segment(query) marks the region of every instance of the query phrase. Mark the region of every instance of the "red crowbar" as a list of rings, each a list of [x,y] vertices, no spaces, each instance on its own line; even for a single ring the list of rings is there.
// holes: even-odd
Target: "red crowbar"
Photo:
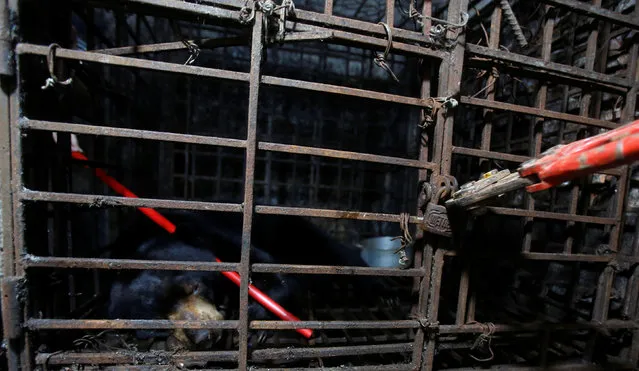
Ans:
[[[249,295],[255,300],[282,320],[297,322],[301,320],[289,312],[263,292],[249,283]],[[117,193],[129,198],[139,198],[136,195],[115,179],[107,174],[102,168],[95,168],[95,175]],[[175,225],[155,210],[151,208],[139,207],[138,209],[153,221],[170,233],[174,233],[176,229]],[[240,286],[240,275],[236,272],[220,272],[238,286]],[[84,161],[88,161],[88,159],[81,151],[73,150],[72,157],[77,160]],[[299,333],[306,338],[311,338],[313,333],[311,329],[294,329]],[[216,262],[222,262],[217,257]]]
[[[553,147],[541,154],[541,157],[524,162],[514,173],[507,170],[498,171],[494,170],[483,175],[482,179],[464,184],[446,203],[446,207],[458,207],[466,209],[474,208],[484,201],[504,193],[525,187],[529,193],[533,193],[548,189],[582,176],[623,165],[631,164],[639,159],[639,120],[600,134],[564,145],[560,145]]]

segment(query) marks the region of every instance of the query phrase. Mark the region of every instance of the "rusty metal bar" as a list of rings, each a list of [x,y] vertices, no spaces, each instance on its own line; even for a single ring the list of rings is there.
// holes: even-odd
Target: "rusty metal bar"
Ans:
[[[300,9],[296,9],[295,14],[295,21],[299,23],[330,27],[332,29],[342,29],[369,35],[373,35],[385,41],[386,37],[384,29],[375,23],[321,13]],[[420,32],[412,31],[399,28],[394,28],[390,25],[393,36],[393,42],[395,45],[395,40],[401,41],[405,41],[411,44],[416,43],[427,46],[431,44],[431,39]],[[226,6],[238,9],[244,7],[244,0],[206,0],[207,3]],[[448,54],[443,52],[432,51],[441,55]]]
[[[324,330],[331,329],[345,329],[349,330],[354,329],[413,329],[421,327],[419,321],[413,320],[389,320],[387,321],[301,321],[297,322],[283,321],[251,321],[251,329],[258,330],[286,330],[303,328],[320,329]]]
[[[391,365],[378,365],[374,366],[370,365],[362,366],[352,366],[348,367],[348,371],[414,371],[413,365],[409,364],[393,364]],[[343,371],[345,367],[322,367],[321,370],[324,371]],[[319,368],[286,368],[287,371],[307,371],[316,370]],[[266,368],[254,367],[253,370],[273,370],[273,368]]]
[[[253,351],[251,355],[251,360],[256,361],[262,361],[276,359],[285,359],[289,360],[298,359],[322,357],[336,357],[354,355],[359,355],[378,354],[411,352],[413,347],[413,343],[401,343],[397,344],[376,344],[352,346],[325,347],[299,348],[267,349],[258,349]]]
[[[613,23],[619,25],[628,27],[632,29],[639,30],[639,21],[635,15],[626,15],[603,8],[600,6],[596,6],[573,0],[540,0],[543,2],[549,4],[566,8],[576,13]]]
[[[167,352],[130,352],[117,351],[115,352],[85,353],[70,352],[58,353],[41,353],[36,356],[36,364],[46,364],[50,365],[85,364],[125,364],[129,363],[136,364],[157,364],[158,357],[173,362],[184,362],[182,363],[209,361],[213,359],[217,361],[233,361],[238,359],[239,351],[187,352],[183,353]],[[412,343],[400,343],[398,344],[384,344],[376,345],[309,348],[261,349],[253,351],[251,355],[251,361],[262,361],[274,359],[299,359],[323,357],[336,357],[353,355],[395,353],[409,352],[412,348]]]
[[[263,214],[294,215],[298,216],[315,217],[341,219],[348,219],[387,222],[393,222],[400,223],[400,215],[352,211],[348,211],[294,207],[272,206],[261,205],[256,207],[255,212]],[[421,218],[411,216],[409,222],[415,224],[421,223]]]
[[[328,15],[328,16],[332,15],[333,9],[333,0],[325,0],[324,10],[324,14]]]
[[[424,270],[418,268],[412,269],[383,268],[373,267],[341,266],[326,266],[304,265],[280,264],[273,264],[257,263],[252,265],[252,272],[261,273],[279,273],[302,274],[319,274],[342,275],[381,276],[408,277],[420,277],[424,275]]]
[[[175,64],[171,63],[148,60],[97,53],[58,48],[56,51],[57,58],[111,65],[123,67],[129,67],[157,71],[179,73],[188,75],[199,76],[246,82],[249,80],[249,74],[245,73],[188,65]],[[30,44],[21,43],[16,46],[16,52],[20,55],[32,55],[47,56],[49,47]]]
[[[462,96],[460,99],[460,103],[468,105],[492,109],[531,115],[547,119],[553,119],[596,127],[611,129],[617,128],[619,124],[608,121],[570,114],[547,110],[543,108],[528,107],[509,103],[493,101],[494,100],[484,99]]]
[[[629,257],[622,259],[613,255],[601,255],[579,254],[553,253],[521,252],[520,257],[530,260],[549,261],[581,262],[588,263],[610,263],[614,261],[619,260],[631,263],[639,262],[639,258]],[[446,256],[457,256],[456,252],[452,250],[447,250],[445,253]]]
[[[584,364],[583,361],[573,361],[575,362],[563,363],[556,365],[552,365],[546,368],[541,368],[537,366],[522,366],[509,364],[507,365],[493,365],[482,369],[489,370],[502,370],[525,371],[540,371],[544,370],[549,371],[603,371],[601,365],[591,364]],[[466,368],[456,368],[446,369],[449,371],[472,371],[477,369],[472,367],[468,367]]]
[[[79,134],[109,136],[116,137],[182,143],[240,148],[245,148],[246,140],[227,138],[165,132],[124,128],[68,123],[37,120],[23,118],[19,121],[21,129],[54,131],[59,132],[66,132]]]
[[[191,261],[136,260],[132,259],[79,258],[67,257],[50,257],[27,254],[23,257],[22,262],[26,268],[92,269],[118,270],[122,269],[141,270],[151,269],[158,270],[208,271],[239,271],[239,263],[226,263]],[[329,266],[307,265],[275,264],[266,264],[260,263],[251,265],[253,272],[260,273],[316,274],[327,275],[389,276],[402,277],[418,277],[424,275],[424,271],[420,269],[404,269],[369,267]]]
[[[563,213],[551,212],[523,209],[515,209],[499,207],[486,207],[491,212],[500,215],[522,216],[546,219],[570,221],[593,224],[613,225],[617,222],[615,218],[610,218],[596,217],[584,215],[574,215]]]
[[[208,271],[212,272],[223,271],[237,271],[240,265],[236,263],[226,263],[191,261],[174,261],[152,260],[116,259],[91,258],[55,257],[37,256],[26,254],[22,260],[25,268],[37,268],[92,269],[119,270],[123,269],[138,270],[145,270],[149,269],[158,270],[202,271]]]
[[[578,323],[541,323],[537,322],[514,324],[494,324],[495,328],[494,332],[537,332],[541,330],[556,331],[572,331],[592,329],[632,329],[639,328],[639,324],[631,320],[610,320],[601,322],[597,321]],[[485,332],[486,326],[482,324],[466,324],[464,325],[440,325],[435,329],[441,334],[454,334],[477,333]]]
[[[249,299],[248,290],[250,278],[250,263],[251,235],[253,219],[254,203],[255,160],[257,149],[257,129],[260,80],[263,49],[262,39],[263,29],[263,16],[262,12],[256,12],[252,33],[251,52],[251,61],[249,87],[246,148],[244,190],[242,244],[239,274],[241,278],[240,284],[239,337],[239,356],[238,361],[239,369],[243,371],[248,370],[249,354],[248,346],[249,328],[248,303]]]
[[[20,119],[20,127],[24,129],[53,131],[92,135],[98,135],[159,141],[205,145],[239,148],[245,148],[246,144],[245,140],[229,138],[205,136],[123,128],[78,124],[26,119]],[[337,158],[388,164],[429,169],[433,168],[435,165],[431,163],[424,163],[416,160],[362,153],[327,149],[266,142],[258,142],[258,148],[262,150]]]
[[[198,3],[182,2],[177,2],[173,0],[129,0],[128,2],[142,5],[159,7],[160,8],[189,13],[200,16],[204,16],[213,18],[217,18],[239,20],[239,12],[234,11],[212,6],[202,5]]]
[[[148,364],[157,365],[157,359],[164,359],[168,362],[177,363],[183,363],[216,360],[222,362],[231,362],[237,359],[237,351],[184,352],[165,352],[155,351],[151,353],[128,351],[116,351],[112,352],[102,352],[92,353],[84,352],[40,353],[35,356],[35,363],[39,365],[61,365],[82,364],[97,365],[120,364]]]
[[[430,323],[437,322],[439,307],[441,285],[441,281],[443,270],[445,251],[439,248],[433,255],[433,267],[431,273],[429,292],[429,298],[427,320]],[[436,347],[436,340],[431,338],[427,341],[422,358],[421,370],[432,370],[433,366]]]
[[[130,329],[174,329],[178,328],[191,329],[236,329],[238,325],[238,321],[215,320],[201,320],[195,321],[173,320],[161,320],[157,319],[151,320],[143,320],[121,319],[114,320],[64,319],[37,319],[31,318],[26,321],[26,328],[30,330],[51,330],[74,329],[115,329],[119,330]]]
[[[588,36],[586,51],[586,59],[584,69],[587,70],[594,70],[597,50],[598,50],[598,41],[599,33],[598,29],[594,29]],[[588,92],[582,92],[580,111],[580,116],[588,117],[591,110],[592,94]],[[570,214],[577,214],[579,198],[579,185],[575,183],[572,187],[569,209]],[[574,242],[574,237],[570,234],[565,241],[564,252],[567,253],[572,253]],[[601,6],[601,0],[592,0],[593,6]],[[575,224],[574,222],[568,222],[566,229],[571,230]],[[567,107],[568,97],[568,92],[566,87],[564,99]],[[606,48],[608,46],[603,44],[602,48]],[[591,135],[595,130],[590,129]],[[595,117],[599,116],[598,111]],[[560,135],[560,141],[563,139]],[[607,43],[605,39],[603,43]]]
[[[554,17],[546,17],[542,32],[542,42],[541,59],[545,62],[550,62],[552,54],[552,39],[555,25],[555,21]],[[535,159],[541,152],[543,128],[543,120],[539,119],[533,121],[530,128],[530,134],[531,138],[529,153]],[[542,81],[537,92],[535,106],[540,110],[545,110],[548,90],[548,84]],[[521,249],[525,252],[530,252],[532,241],[532,231],[526,231]],[[525,208],[532,212],[535,208],[535,199],[530,195],[525,195]],[[527,217],[524,222],[527,224],[532,223],[533,217]],[[545,10],[549,12],[549,7],[546,6]]]
[[[530,159],[530,157],[498,152],[470,148],[453,146],[451,152],[455,154],[478,157],[498,160],[502,160],[512,162],[522,163]]]
[[[303,146],[264,142],[258,142],[258,148],[262,150],[318,156],[370,162],[426,169],[433,169],[436,165],[432,163],[424,162],[417,160],[377,155],[362,153],[345,151]]]
[[[242,212],[242,205],[238,204],[233,204],[193,201],[167,200],[143,198],[131,198],[115,196],[61,193],[29,190],[23,190],[17,193],[17,198],[23,201],[57,202],[81,204],[85,204],[102,207],[109,206],[143,207],[171,209],[198,210],[207,211]]]
[[[592,71],[587,71],[583,69],[543,60],[500,50],[492,50],[488,48],[472,44],[468,44],[466,50],[472,56],[492,60],[496,62],[530,70],[544,74],[549,77],[554,77],[578,83],[587,83],[603,89],[621,91],[625,92],[631,85],[627,80],[622,78]]]
[[[306,90],[356,97],[414,106],[421,107],[428,107],[427,101],[418,98],[414,98],[390,94],[334,85],[312,82],[296,80],[271,76],[262,76],[262,83],[267,85],[301,89]]]
[[[424,244],[416,244],[413,259],[415,268],[422,268],[425,272],[423,277],[416,277],[413,282],[413,292],[417,292],[418,296],[417,304],[413,307],[419,318],[425,318],[427,309],[428,299],[428,292],[430,285],[433,251],[432,242],[427,239]],[[417,369],[421,366],[424,345],[427,336],[425,328],[421,327],[416,330],[414,341],[415,345],[413,351],[411,364],[413,370]],[[431,70],[430,66],[422,65],[419,72],[421,80],[420,89],[420,99],[426,99],[431,96]],[[424,0],[422,9],[423,21],[422,33],[428,34],[432,23],[430,19],[432,12],[432,0]],[[424,141],[420,141],[419,147],[419,161],[426,163],[429,161],[429,154],[430,142]],[[418,178],[419,182],[428,180],[428,171],[424,169],[418,169]],[[424,233],[421,228],[417,228],[415,236],[416,240],[423,240]],[[419,112],[417,125],[422,125],[426,111],[423,110]],[[417,199],[417,213],[418,217],[423,217],[419,197]],[[416,134],[422,138],[425,134],[420,131]]]
[[[442,63],[442,67],[444,67],[448,70],[446,88],[438,94],[447,97],[459,96],[463,69],[465,52],[468,47],[466,44],[466,36],[465,32],[460,32],[457,36],[455,45],[447,63]],[[442,144],[442,153],[440,175],[445,175],[450,174],[451,169],[453,141],[454,114],[455,109],[447,110],[444,122],[444,128]],[[461,21],[461,14],[467,12],[468,8],[468,0],[451,0],[448,9],[448,22],[457,23]]]
[[[200,76],[245,82],[249,79],[249,74],[245,73],[203,67],[191,66],[111,55],[58,48],[56,52],[56,57],[73,60],[144,69],[158,71],[180,73],[189,75]],[[334,85],[303,81],[271,76],[261,76],[261,82],[267,85],[286,87],[344,95],[422,107],[429,106],[425,100],[377,92]],[[46,56],[48,52],[48,47],[29,44],[18,44],[17,49],[18,54],[29,54]]]
[[[181,50],[187,49],[185,43],[181,41],[171,42],[150,44],[129,46],[105,49],[92,50],[92,52],[113,55],[128,55],[152,53]],[[189,41],[197,44],[199,48],[213,49],[218,47],[222,47],[243,45],[247,45],[249,38],[245,36],[238,36],[236,37],[196,40],[189,40]]]

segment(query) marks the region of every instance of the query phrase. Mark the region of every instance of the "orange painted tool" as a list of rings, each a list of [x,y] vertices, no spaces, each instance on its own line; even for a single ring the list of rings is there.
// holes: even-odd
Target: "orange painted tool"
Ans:
[[[301,320],[289,312],[263,292],[249,283],[249,295],[268,310],[284,321],[299,321]],[[138,198],[138,196],[132,192],[114,178],[108,175],[104,169],[98,168],[94,168],[95,175],[117,193],[129,198]],[[155,210],[151,208],[139,207],[138,209],[158,225],[170,233],[174,233],[176,229],[175,225]],[[240,275],[236,272],[220,272],[238,286],[240,286]],[[82,161],[88,161],[88,159],[81,151],[72,150],[72,158]],[[306,338],[311,338],[313,333],[312,329],[296,329],[296,331]],[[217,257],[217,262],[221,262]]]

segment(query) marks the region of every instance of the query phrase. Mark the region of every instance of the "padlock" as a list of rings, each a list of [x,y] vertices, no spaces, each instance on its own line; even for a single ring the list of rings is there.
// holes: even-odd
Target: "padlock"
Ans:
[[[427,204],[424,212],[424,216],[422,228],[427,232],[447,237],[452,237],[452,231],[449,220],[446,207],[438,204],[447,188],[441,186],[437,192],[434,198]]]

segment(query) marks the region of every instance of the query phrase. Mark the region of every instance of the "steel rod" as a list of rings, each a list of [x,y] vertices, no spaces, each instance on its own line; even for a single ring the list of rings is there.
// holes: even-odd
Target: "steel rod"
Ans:
[[[462,96],[460,99],[460,103],[466,105],[505,111],[525,114],[548,119],[553,119],[595,127],[610,129],[614,129],[620,126],[613,122],[591,118],[587,117],[548,110],[541,108],[530,107],[486,99],[475,98],[466,96]]]

